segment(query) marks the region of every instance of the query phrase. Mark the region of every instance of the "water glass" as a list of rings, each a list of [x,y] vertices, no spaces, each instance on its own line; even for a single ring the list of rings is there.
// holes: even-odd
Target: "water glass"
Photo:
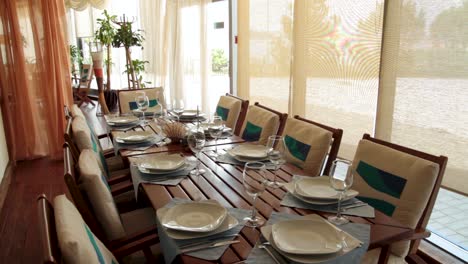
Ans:
[[[243,174],[243,183],[246,193],[253,198],[252,205],[252,211],[250,216],[243,219],[248,222],[244,225],[251,227],[256,227],[261,226],[266,222],[262,218],[257,216],[257,212],[255,207],[255,203],[258,196],[262,194],[265,190],[268,184],[268,181],[266,177],[266,167],[264,163],[260,162],[247,162],[244,167]]]
[[[217,146],[217,141],[219,137],[221,137],[222,134],[225,126],[224,122],[221,117],[217,116],[214,116],[209,124],[208,129],[210,136],[215,139],[215,151],[209,156],[216,158],[218,157]]]
[[[282,183],[278,182],[277,179],[277,173],[281,166],[286,163],[285,156],[286,144],[285,146],[284,138],[281,136],[273,135],[268,138],[267,146],[267,150],[268,158],[270,161],[274,166],[274,177],[273,181],[270,182],[269,186],[274,188],[278,188],[282,186]]]
[[[353,182],[353,175],[352,162],[347,160],[336,159],[338,160],[333,161],[330,172],[329,180],[330,178],[330,184],[332,188],[339,192],[339,197],[338,201],[337,214],[334,216],[330,216],[328,219],[330,222],[336,225],[340,225],[348,223],[349,221],[347,218],[341,215],[341,203],[344,193],[352,186]]]
[[[205,170],[200,168],[200,159],[199,157],[200,153],[205,145],[206,141],[205,135],[203,129],[199,128],[193,128],[189,133],[188,138],[187,136],[188,145],[191,150],[195,155],[197,159],[197,164],[196,168],[191,171],[190,174],[195,176],[199,176],[201,174],[205,173]]]
[[[138,109],[142,112],[142,115],[143,123],[146,124],[145,115],[145,111],[148,109],[149,105],[149,99],[144,92],[139,92],[136,97],[135,100],[137,104]]]

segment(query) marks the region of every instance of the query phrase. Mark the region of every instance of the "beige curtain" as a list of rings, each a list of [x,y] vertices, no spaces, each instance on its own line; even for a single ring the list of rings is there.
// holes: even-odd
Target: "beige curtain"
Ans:
[[[156,86],[164,86],[168,103],[175,99],[184,99],[186,109],[195,109],[198,105],[206,114],[214,111],[212,102],[213,96],[219,96],[210,92],[210,74],[211,65],[208,38],[208,27],[213,25],[207,24],[207,9],[212,0],[140,0],[140,16],[142,29],[146,32],[147,37],[144,46],[148,47],[143,50],[142,58],[149,61],[146,76]]]
[[[5,0],[0,7],[0,78],[1,103],[7,137],[9,152],[13,160],[31,159],[44,156],[61,157],[61,149],[63,141],[63,131],[65,124],[63,112],[63,105],[72,103],[68,46],[66,38],[65,9],[63,1],[59,0]]]

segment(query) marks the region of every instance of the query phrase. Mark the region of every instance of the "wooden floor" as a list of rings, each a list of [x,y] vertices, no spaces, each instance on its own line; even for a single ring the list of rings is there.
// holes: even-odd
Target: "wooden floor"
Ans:
[[[42,256],[40,239],[38,229],[36,199],[40,193],[44,193],[50,198],[60,194],[66,193],[66,187],[63,178],[63,161],[55,161],[47,159],[40,159],[38,160],[18,162],[17,166],[12,176],[12,181],[8,191],[2,211],[0,213],[0,263],[38,263]]]

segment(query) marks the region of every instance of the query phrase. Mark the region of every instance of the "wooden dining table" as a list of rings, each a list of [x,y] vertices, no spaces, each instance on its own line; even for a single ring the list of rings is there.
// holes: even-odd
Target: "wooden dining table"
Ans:
[[[163,207],[174,198],[179,198],[193,200],[202,200],[209,199],[216,200],[221,206],[248,209],[252,209],[252,199],[244,190],[242,182],[242,166],[215,162],[217,161],[208,154],[214,151],[214,141],[211,141],[199,156],[202,166],[207,172],[200,176],[189,175],[176,186],[169,186],[154,184],[142,183],[139,189],[155,210]],[[369,250],[382,247],[384,252],[388,252],[390,244],[406,240],[413,235],[414,230],[402,224],[377,210],[375,210],[375,218],[347,216],[352,223],[361,223],[370,225],[370,233]],[[259,215],[267,220],[272,212],[278,212],[299,215],[317,214],[325,218],[331,215],[330,213],[298,208],[293,208],[280,205],[282,198],[286,194],[286,190],[282,188],[273,189],[269,188],[259,196],[255,204]],[[240,242],[229,246],[217,263],[237,263],[248,258],[249,254],[261,236],[259,228],[243,227],[238,238]],[[125,159],[134,156],[139,156],[154,153],[181,153],[185,155],[191,155],[188,149],[180,144],[173,144],[161,147],[153,147],[144,151],[120,150],[120,155]],[[301,169],[290,164],[284,164],[277,173],[279,182],[291,182],[293,175],[305,175]],[[226,150],[244,142],[240,137],[234,136],[228,139],[218,140],[218,151],[221,155]],[[186,255],[181,255],[177,261],[184,263],[213,263]],[[269,178],[273,179],[273,172],[267,172]],[[153,126],[143,128],[146,130],[150,129],[157,131]]]

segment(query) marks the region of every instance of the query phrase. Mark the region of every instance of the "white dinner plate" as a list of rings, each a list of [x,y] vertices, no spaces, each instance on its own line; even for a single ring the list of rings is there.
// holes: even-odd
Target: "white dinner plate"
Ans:
[[[296,192],[295,187],[295,182],[289,182],[291,183],[286,183],[283,185],[289,193],[298,199],[299,199],[307,203],[313,204],[316,205],[326,205],[337,204],[338,200],[336,199],[331,200],[325,199],[320,199],[308,198],[300,195]],[[355,197],[356,196],[352,196],[348,195],[348,192],[346,192],[342,199],[342,202],[349,200]]]
[[[171,238],[181,240],[185,239],[189,239],[200,238],[217,234],[223,232],[227,231],[235,227],[239,224],[239,221],[234,217],[228,213],[226,217],[220,226],[214,230],[209,232],[202,232],[204,233],[196,232],[182,231],[170,229],[166,229],[167,233]],[[161,208],[157,210],[157,215],[159,219],[162,219],[166,214],[169,208]]]
[[[251,159],[263,159],[268,157],[267,152],[268,148],[262,145],[246,144],[241,144],[229,150],[227,150],[227,153],[234,157],[237,157]]]
[[[267,225],[261,228],[261,232],[268,242],[270,242],[274,249],[275,249],[282,255],[286,258],[295,262],[309,264],[318,263],[326,261],[337,257],[345,254],[349,252],[362,245],[362,242],[346,232],[342,231],[337,227],[331,224],[321,217],[315,214],[303,216],[301,219],[309,219],[318,221],[321,220],[326,224],[333,228],[340,233],[340,239],[343,239],[346,243],[347,247],[340,250],[335,253],[325,254],[317,254],[307,255],[293,254],[287,253],[279,249],[274,240],[272,236],[272,225]]]
[[[323,200],[337,201],[339,198],[339,194],[336,190],[331,187],[330,182],[328,176],[320,176],[322,177],[317,177],[303,178],[295,182],[295,192],[299,195],[303,197],[312,199]],[[346,198],[358,196],[358,192],[351,189],[346,191]]]
[[[171,154],[169,155],[159,155],[140,158],[138,163],[138,167],[145,169],[152,172],[164,172],[173,171],[182,167],[185,163],[185,158],[177,154]]]
[[[183,118],[193,118],[197,117],[197,111],[195,110],[184,110],[184,111],[181,115],[180,117]],[[198,118],[199,117],[205,116],[205,114],[201,112],[199,112],[198,114]]]
[[[120,143],[138,143],[147,141],[152,139],[154,134],[152,132],[148,131],[128,131],[124,133],[120,133],[116,132],[115,135],[115,139]]]
[[[155,175],[160,175],[171,174],[186,170],[186,169],[191,168],[191,164],[185,163],[184,165],[176,169],[168,171],[154,170],[149,170],[142,167],[138,166],[138,169],[141,173]]]
[[[187,203],[175,205],[174,207],[169,208],[164,216],[161,220],[161,223],[165,228],[183,231],[198,232],[209,232],[218,228],[224,221],[227,215],[227,209],[217,204],[202,202],[194,202],[190,203]]]
[[[300,254],[304,255],[319,254],[328,254],[335,253],[341,250],[342,247],[340,238],[338,232],[333,228],[320,219],[303,219],[299,220],[294,220],[282,221],[273,225],[272,228],[272,236],[275,243],[281,251],[292,254]]]
[[[107,123],[112,126],[118,126],[134,124],[138,123],[139,121],[138,117],[132,116],[120,116],[118,117],[112,117],[107,119]]]

